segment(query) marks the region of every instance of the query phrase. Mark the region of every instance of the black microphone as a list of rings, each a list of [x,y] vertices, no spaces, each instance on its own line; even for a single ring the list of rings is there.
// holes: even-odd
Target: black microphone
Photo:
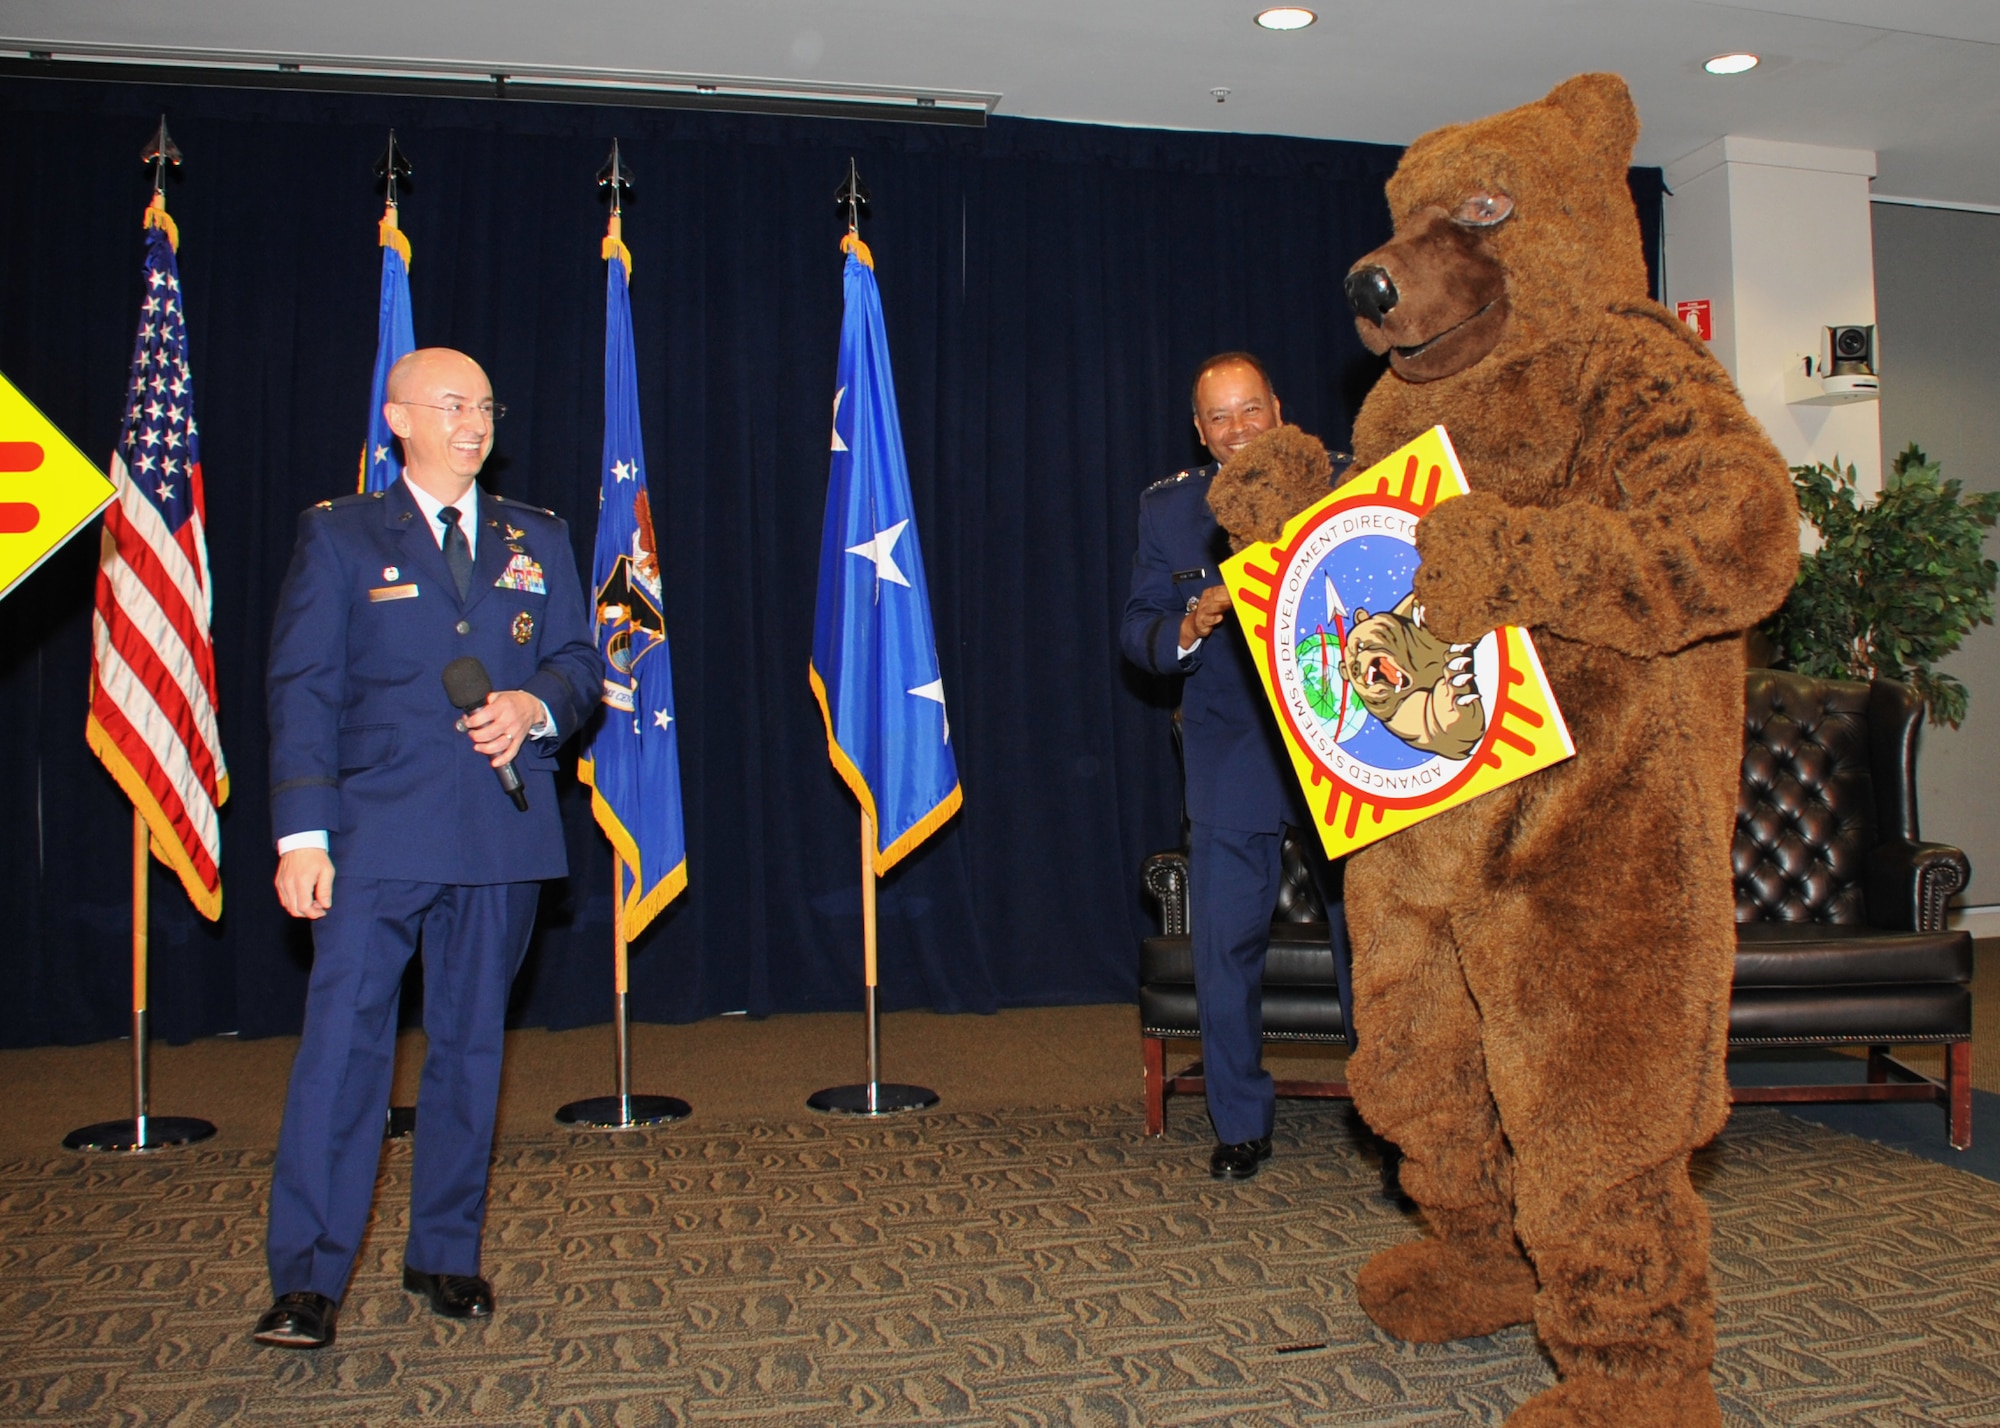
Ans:
[[[442,671],[442,681],[451,703],[466,714],[484,706],[493,688],[491,679],[481,660],[471,656],[462,656],[450,661]],[[528,802],[521,778],[511,761],[497,767],[495,771],[500,785],[519,811],[528,811]]]

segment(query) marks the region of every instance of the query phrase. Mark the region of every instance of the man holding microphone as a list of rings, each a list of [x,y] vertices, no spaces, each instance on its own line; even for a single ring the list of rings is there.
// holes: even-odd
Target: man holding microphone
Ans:
[[[568,871],[554,793],[555,750],[587,720],[602,691],[602,671],[565,524],[549,512],[496,496],[476,484],[503,413],[479,364],[455,350],[426,348],[405,356],[390,373],[384,417],[404,446],[405,476],[387,491],[322,503],[305,511],[274,621],[268,679],[273,834],[278,842],[277,896],[288,913],[313,922],[314,954],[303,1037],[291,1076],[272,1189],[268,1257],[275,1302],[252,1331],[258,1343],[305,1349],[328,1344],[370,1209],[390,1088],[400,983],[407,961],[422,945],[428,1051],[422,1073],[403,1284],[448,1318],[491,1315],[492,1287],[480,1274],[480,1248],[508,993],[531,934],[541,881]]]

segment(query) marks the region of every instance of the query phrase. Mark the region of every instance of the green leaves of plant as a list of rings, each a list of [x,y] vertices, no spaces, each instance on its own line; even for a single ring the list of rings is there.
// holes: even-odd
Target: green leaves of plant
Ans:
[[[1824,463],[1791,468],[1801,512],[1820,535],[1820,548],[1802,558],[1797,581],[1785,604],[1765,625],[1781,666],[1820,677],[1862,679],[1885,677],[1907,680],[1926,702],[1932,722],[1957,726],[1964,717],[1968,693],[1959,681],[1933,667],[1958,647],[1968,630],[1993,619],[1993,597],[2000,566],[1983,554],[1984,531],[2000,518],[2000,491],[1964,497],[1960,481],[1944,479],[1940,468],[1913,443],[1896,457],[1877,498],[1865,508],[1857,501],[1855,468]]]

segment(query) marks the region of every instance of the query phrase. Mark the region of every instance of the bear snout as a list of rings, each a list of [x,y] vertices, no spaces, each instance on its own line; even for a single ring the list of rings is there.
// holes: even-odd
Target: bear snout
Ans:
[[[1380,266],[1370,265],[1350,272],[1345,281],[1345,294],[1358,317],[1380,326],[1386,315],[1400,302],[1400,295],[1389,272]]]
[[[1479,363],[1499,342],[1508,324],[1509,310],[1505,269],[1478,232],[1456,223],[1439,207],[1416,213],[1396,238],[1353,264],[1344,287],[1356,315],[1356,332],[1369,351],[1389,357],[1392,370],[1406,380],[1422,383],[1453,375]]]

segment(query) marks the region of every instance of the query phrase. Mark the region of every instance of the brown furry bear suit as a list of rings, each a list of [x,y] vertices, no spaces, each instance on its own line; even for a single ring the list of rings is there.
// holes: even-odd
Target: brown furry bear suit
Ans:
[[[1786,466],[1704,345],[1651,299],[1626,174],[1638,125],[1627,88],[1615,75],[1583,75],[1532,105],[1419,138],[1387,185],[1396,236],[1356,264],[1347,282],[1363,341],[1391,365],[1359,412],[1352,445],[1363,467],[1440,422],[1448,428],[1472,489],[1420,521],[1415,591],[1426,625],[1445,641],[1470,641],[1503,624],[1529,626],[1575,741],[1576,757],[1354,853],[1345,874],[1361,1044],[1349,1067],[1354,1096],[1370,1125],[1406,1151],[1402,1184],[1423,1209],[1430,1236],[1377,1254],[1359,1273],[1358,1300],[1379,1326],[1402,1339],[1443,1342],[1533,1320],[1563,1379],[1514,1413],[1512,1428],[1682,1428],[1722,1422],[1707,1372],[1715,1346],[1706,1213],[1689,1182],[1689,1157],[1726,1119],[1726,1019],[1734,950],[1731,845],[1741,757],[1744,659],[1738,634],[1780,604],[1796,570],[1798,517]],[[1215,480],[1210,503],[1237,540],[1276,538],[1282,521],[1325,493],[1324,463],[1283,428],[1247,447]]]

